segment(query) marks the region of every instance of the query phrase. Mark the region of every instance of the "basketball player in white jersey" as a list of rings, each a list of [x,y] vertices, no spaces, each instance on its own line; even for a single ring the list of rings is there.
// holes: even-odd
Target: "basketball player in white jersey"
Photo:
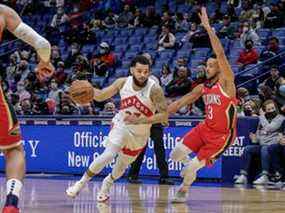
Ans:
[[[121,97],[121,106],[119,111],[112,120],[113,126],[109,133],[108,138],[105,142],[106,148],[103,153],[94,160],[80,180],[66,190],[67,195],[71,197],[75,197],[89,180],[95,175],[97,174],[118,155],[116,162],[111,173],[104,179],[99,193],[97,197],[97,202],[103,202],[109,200],[109,192],[113,182],[122,176],[129,164],[133,162],[146,145],[150,134],[150,129],[152,124],[159,123],[167,124],[168,120],[167,105],[162,88],[153,80],[149,78],[150,72],[150,66],[149,61],[146,57],[139,55],[133,59],[130,70],[132,75],[126,78],[119,78],[110,86],[102,90],[94,89],[95,93],[94,98],[97,101],[103,101],[110,98],[119,92]]]

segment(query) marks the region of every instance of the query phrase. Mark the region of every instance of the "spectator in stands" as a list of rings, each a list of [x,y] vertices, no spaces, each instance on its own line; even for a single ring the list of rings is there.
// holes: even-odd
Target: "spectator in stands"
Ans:
[[[92,44],[96,43],[96,34],[91,30],[89,25],[85,23],[84,23],[82,27],[80,39],[82,41],[80,42],[83,46],[83,44]]]
[[[173,79],[173,75],[168,64],[164,64],[162,67],[160,80],[161,84],[161,85],[164,89]]]
[[[168,26],[170,31],[174,31],[175,29],[175,22],[172,18],[169,12],[164,12],[161,18],[161,22],[160,26],[162,27],[164,26]]]
[[[191,23],[190,28],[188,32],[186,34],[182,39],[181,42],[190,42],[190,41],[192,37],[192,36],[199,32],[198,28],[196,23]]]
[[[114,115],[116,112],[116,108],[115,104],[111,101],[107,102],[104,106],[103,112],[102,110],[101,112],[100,110],[99,115],[105,115],[103,116],[110,115]]]
[[[245,41],[245,47],[240,53],[239,57],[237,61],[237,63],[239,66],[242,71],[247,65],[252,64],[256,64],[258,61],[259,56],[257,50],[255,49],[253,45],[254,45],[252,40],[249,40]]]
[[[262,85],[269,86],[267,87],[271,88],[274,93],[276,93],[276,92],[279,88],[281,84],[284,80],[285,79],[281,76],[280,75],[278,68],[278,66],[272,66],[270,70],[270,77],[263,82]]]
[[[57,12],[53,17],[53,18],[51,22],[51,27],[56,28],[57,28],[62,24],[63,24],[69,20],[68,16],[65,14],[64,9],[63,7],[59,7],[57,8]]]
[[[256,155],[260,156],[262,171],[261,175],[252,183],[255,184],[268,184],[268,175],[270,167],[270,162],[269,155],[268,151],[269,145],[276,144],[279,142],[279,138],[278,134],[284,120],[284,116],[280,115],[277,107],[274,101],[270,100],[265,102],[264,101],[262,113],[264,109],[264,113],[259,116],[259,122],[258,127],[256,133],[250,133],[249,136],[253,145],[247,145],[242,156],[244,165],[241,171],[240,170],[240,175],[235,182],[237,184],[246,184],[248,180],[247,181],[247,176],[250,172],[250,165],[252,157]]]
[[[116,59],[114,53],[112,52],[110,47],[108,43],[106,42],[102,42],[99,46],[99,53],[94,56],[93,57],[91,61],[91,66],[92,66],[95,73],[99,76],[104,76],[108,75],[110,71],[115,65]]]
[[[188,71],[187,67],[179,67],[177,74],[178,75],[177,78],[174,79],[166,86],[165,90],[168,97],[173,97],[182,96],[190,92],[191,88],[191,80],[188,79]]]
[[[170,49],[174,48],[175,44],[176,38],[173,33],[170,32],[170,30],[169,26],[162,26],[162,32],[159,37],[158,44],[158,51],[161,51],[166,49]]]
[[[70,47],[68,55],[65,61],[65,66],[66,68],[70,68],[76,59],[80,54],[80,47],[78,43],[73,43]]]
[[[57,66],[58,62],[61,61],[62,61],[61,54],[60,50],[58,46],[54,45],[53,47],[52,45],[51,52],[51,63],[56,66]]]
[[[156,25],[156,26],[160,24],[160,17],[156,14],[155,9],[153,6],[148,6],[146,10],[145,16],[143,20],[143,26],[145,27],[150,28]]]
[[[178,74],[177,74],[180,67],[187,67],[187,59],[183,57],[181,57],[177,59],[175,63],[176,63],[176,64],[173,71],[173,77],[174,79],[178,77]]]
[[[262,28],[264,24],[265,18],[264,12],[262,8],[257,5],[254,12],[253,17],[252,26],[253,24],[252,28],[255,30]]]
[[[54,78],[59,86],[62,86],[65,82],[66,78],[67,80],[67,75],[64,70],[64,68],[65,66],[63,61],[59,61],[61,62],[58,62],[56,67],[57,67],[54,74]]]
[[[243,104],[242,105],[248,101],[249,100],[250,100],[249,92],[248,89],[244,88],[245,87],[241,87],[237,89],[237,97],[239,101],[239,104]]]
[[[142,27],[143,25],[143,21],[144,17],[140,10],[141,9],[136,8],[138,9],[135,9],[133,16],[133,18],[129,23],[129,27]]]
[[[69,94],[63,93],[61,93],[60,98],[60,103],[58,114],[67,115],[74,115],[79,114],[79,111],[77,107],[72,104],[70,99],[68,95]]]
[[[52,79],[50,85],[50,91],[48,95],[48,98],[54,100],[56,104],[57,107],[60,103],[60,93],[64,92],[62,90],[58,88],[58,85],[55,79]]]
[[[197,24],[198,26],[201,22],[201,21],[199,17],[199,13],[201,12],[201,5],[196,5],[194,6],[189,19],[189,20],[192,24],[193,22]]]
[[[242,106],[242,110],[239,115],[242,116],[254,116],[252,117],[258,116],[258,107],[255,101],[251,100],[249,100],[245,102]]]
[[[21,82],[18,82],[17,86],[17,90],[16,92],[19,96],[19,101],[22,102],[22,101],[28,99],[28,101],[31,97],[31,95],[25,88],[24,82],[20,81]]]
[[[6,69],[7,81],[8,79],[9,83],[13,81],[14,79],[15,74],[16,74],[18,60],[17,62],[17,55],[13,53],[13,54],[10,55],[10,60],[9,65]]]
[[[271,58],[276,56],[282,52],[282,50],[279,45],[279,39],[276,37],[271,37],[268,42],[268,44],[265,49],[261,52],[259,60],[262,62],[269,60]],[[266,64],[269,65],[273,65],[271,64],[279,65],[281,63],[281,59],[282,58],[278,57]]]
[[[239,19],[242,22],[252,20],[252,19],[254,12],[253,8],[251,7],[253,6],[251,1],[244,1],[243,4],[243,9],[240,14]]]
[[[201,29],[197,29],[199,30],[191,36],[189,42],[192,43],[192,47],[193,49],[196,48],[210,48],[211,45],[210,44],[209,36],[208,35],[204,28],[199,28]]]
[[[283,23],[282,14],[277,3],[272,3],[271,6],[271,12],[267,15],[265,19],[264,26],[266,28],[277,28],[282,27]]]
[[[186,16],[181,13],[176,13],[175,20],[175,31],[178,32],[187,32],[189,28],[190,25],[187,19],[187,16]]]
[[[120,13],[117,21],[118,23],[118,27],[128,27],[128,25],[133,18],[133,15],[130,10],[130,6],[127,4],[125,4],[124,7],[124,9],[122,13],[121,14]]]
[[[33,114],[32,107],[31,103],[29,99],[22,99],[24,100],[20,101],[20,109],[21,109],[19,113],[22,115],[31,115]]]
[[[87,58],[81,55],[77,57],[73,65],[73,73],[72,80],[91,80],[92,76],[92,73],[91,68],[89,62]]]
[[[102,25],[108,29],[111,29],[116,27],[117,26],[117,22],[118,16],[115,14],[113,12],[110,8],[107,12],[108,14],[102,23]]]
[[[251,25],[247,22],[246,21],[243,25],[243,31],[240,37],[241,46],[244,47],[245,47],[245,43],[247,40],[251,40],[253,42],[253,46],[256,46],[261,45],[260,39],[258,35],[255,31],[255,30],[252,29]]]
[[[234,38],[235,27],[231,24],[231,20],[229,16],[227,15],[226,14],[223,18],[223,24],[222,28],[218,31],[218,36],[221,38],[235,39]]]
[[[278,185],[282,179],[282,176],[284,176],[284,163],[283,163],[285,159],[285,122],[283,122],[281,130],[280,130],[278,143],[274,144],[273,144],[268,148],[268,152],[270,156],[271,160],[272,170],[275,174],[274,175],[274,183],[275,181]]]
[[[238,21],[238,17],[235,10],[234,6],[231,4],[229,4],[227,10],[226,15],[229,16],[230,20],[233,22],[234,22]]]

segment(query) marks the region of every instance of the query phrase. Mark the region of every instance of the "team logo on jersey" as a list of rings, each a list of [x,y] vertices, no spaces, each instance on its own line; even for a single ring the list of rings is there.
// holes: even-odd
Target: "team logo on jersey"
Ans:
[[[121,100],[121,104],[120,109],[125,109],[130,107],[134,107],[140,112],[146,116],[149,117],[153,115],[153,112],[146,106],[135,96],[132,96]]]
[[[220,95],[214,94],[207,94],[203,96],[204,102],[206,105],[214,104],[219,105],[221,105],[221,102]]]

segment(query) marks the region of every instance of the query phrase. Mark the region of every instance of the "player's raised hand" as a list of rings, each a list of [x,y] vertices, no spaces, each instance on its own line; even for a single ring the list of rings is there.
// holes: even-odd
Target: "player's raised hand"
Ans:
[[[205,29],[210,28],[210,26],[209,19],[207,14],[206,7],[202,7],[201,9],[201,13],[199,13],[199,18],[200,16],[201,23]]]
[[[49,78],[53,75],[54,71],[54,69],[53,65],[49,62],[45,62],[41,60],[40,61],[35,70],[36,71],[36,75],[39,80],[40,81],[42,82],[43,81],[48,78]]]

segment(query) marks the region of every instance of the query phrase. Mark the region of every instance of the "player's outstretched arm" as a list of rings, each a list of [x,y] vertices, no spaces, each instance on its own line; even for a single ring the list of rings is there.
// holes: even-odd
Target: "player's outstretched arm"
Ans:
[[[94,100],[101,102],[106,100],[112,97],[118,93],[119,91],[123,86],[126,80],[126,78],[118,78],[114,83],[107,87],[101,90],[99,89],[94,88]]]
[[[223,78],[228,81],[234,82],[234,73],[233,73],[230,65],[227,59],[222,45],[219,39],[213,30],[210,25],[208,16],[205,7],[202,7],[201,12],[199,15],[201,20],[201,23],[207,32],[209,36],[213,50],[216,55],[219,65],[220,68],[223,75]]]
[[[185,95],[181,98],[170,104],[168,108],[168,112],[169,114],[173,114],[175,113],[181,108],[185,106],[193,103],[202,96],[203,90],[203,86],[204,85],[200,84],[199,85],[195,87],[192,91]]]
[[[1,24],[8,30],[18,38],[35,48],[42,62],[49,63],[50,59],[51,51],[51,47],[50,43],[36,32],[31,27],[24,23],[22,21],[18,14],[11,8],[2,4],[0,4],[0,8]]]
[[[134,114],[126,116],[124,120],[127,124],[152,124],[161,123],[166,126],[167,124],[168,126],[168,118],[167,105],[166,101],[162,88],[158,85],[154,85],[151,90],[150,98],[155,105],[156,107],[157,113],[150,117],[138,117],[135,115]]]

